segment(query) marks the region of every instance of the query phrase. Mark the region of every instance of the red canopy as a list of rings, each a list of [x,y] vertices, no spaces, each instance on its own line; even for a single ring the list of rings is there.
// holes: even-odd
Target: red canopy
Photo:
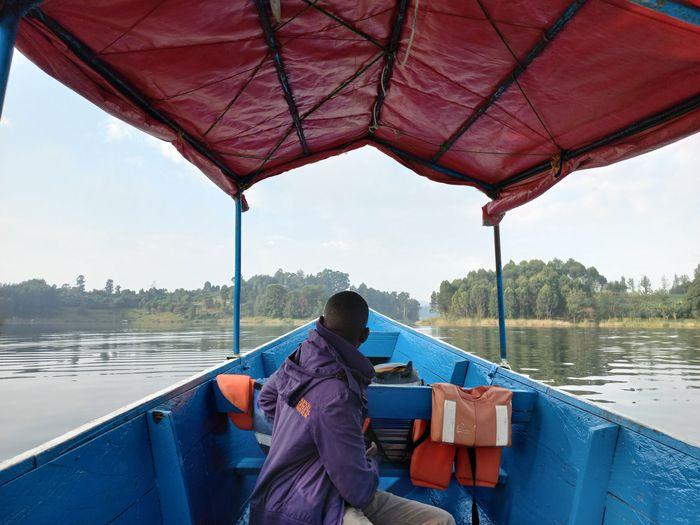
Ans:
[[[365,145],[372,145],[419,174],[441,183],[473,185],[494,199],[484,207],[486,221],[496,223],[505,212],[536,197],[574,170],[605,165],[666,145],[700,129],[700,30],[697,24],[698,0],[679,5],[687,20],[621,0],[453,0],[356,0],[249,0],[245,1],[119,0],[86,3],[82,0],[45,0],[22,21],[16,47],[42,69],[111,114],[151,134],[168,141],[231,196],[264,178]]]

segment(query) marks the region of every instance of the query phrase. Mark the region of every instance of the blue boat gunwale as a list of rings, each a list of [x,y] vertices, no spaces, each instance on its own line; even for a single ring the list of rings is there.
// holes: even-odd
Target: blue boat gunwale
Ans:
[[[0,463],[0,486],[5,484],[43,465],[105,433],[110,431],[131,420],[144,415],[149,411],[178,396],[203,385],[220,374],[240,366],[245,367],[247,361],[278,345],[282,341],[307,332],[316,321],[312,320],[260,346],[242,356],[222,362],[91,421],[55,438]],[[486,373],[494,378],[500,377],[519,384],[604,420],[651,439],[696,459],[700,459],[700,447],[680,440],[609,409],[600,407],[589,401],[502,367],[485,359],[381,314],[373,310],[372,314],[384,322],[396,326],[400,331],[407,332],[462,358],[466,357],[469,362],[482,367]]]

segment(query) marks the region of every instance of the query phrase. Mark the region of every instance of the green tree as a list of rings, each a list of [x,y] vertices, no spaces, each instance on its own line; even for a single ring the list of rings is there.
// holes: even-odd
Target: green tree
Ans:
[[[652,289],[651,281],[650,280],[648,276],[644,275],[643,275],[640,281],[639,285],[641,290],[645,295],[651,293]]]
[[[107,279],[104,289],[104,290],[107,295],[111,295],[113,293],[114,289],[114,283],[113,279]]]
[[[330,295],[349,289],[350,285],[349,274],[328,269],[324,269],[315,276],[316,283],[324,287]]]
[[[688,309],[695,318],[700,318],[700,265],[698,265],[694,272],[694,278],[687,289],[685,301]]]
[[[227,285],[223,285],[220,287],[219,294],[222,304],[222,308],[224,312],[227,310],[227,306],[228,304],[230,291]]]
[[[79,293],[84,293],[85,291],[85,278],[81,273],[76,279],[76,287]]]
[[[587,307],[586,294],[581,290],[572,290],[565,296],[566,304],[566,309],[569,316],[574,323],[581,319]]]
[[[468,298],[469,312],[477,318],[481,318],[485,317],[488,311],[489,297],[489,289],[488,285],[482,282],[480,282],[471,287],[468,293]]]
[[[430,301],[430,311],[433,312],[437,313],[438,311],[438,295],[436,291],[431,292]]]
[[[679,276],[674,274],[673,282],[669,291],[672,294],[678,294],[682,295],[687,293],[689,287],[691,282],[690,278],[686,275],[681,275]]]
[[[304,318],[306,314],[306,303],[300,292],[293,292],[288,294],[284,311],[284,317],[297,319]]]
[[[284,286],[277,284],[269,284],[263,295],[259,297],[260,302],[258,308],[259,315],[275,318],[282,318],[284,315],[284,311],[286,303],[287,291]]]
[[[537,295],[536,304],[537,318],[551,319],[554,311],[557,306],[557,298],[549,284],[544,284],[540,289]]]
[[[448,315],[451,309],[453,301],[452,297],[458,289],[453,284],[448,281],[443,281],[440,285],[437,301],[437,305],[439,313],[443,315]]]
[[[454,315],[459,316],[465,317],[469,315],[469,293],[467,287],[460,287],[452,296],[451,303],[450,307],[448,311]]]

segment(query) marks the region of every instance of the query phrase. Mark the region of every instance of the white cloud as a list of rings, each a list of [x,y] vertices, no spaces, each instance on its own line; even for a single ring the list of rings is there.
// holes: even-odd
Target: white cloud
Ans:
[[[105,137],[105,141],[119,141],[133,138],[135,135],[135,128],[112,116],[108,116],[103,122],[103,130]]]
[[[0,128],[11,128],[12,126],[12,121],[7,116],[3,116],[0,120]]]
[[[350,246],[347,242],[340,240],[333,240],[327,241],[321,243],[322,247],[331,248],[339,250],[345,251],[349,250]]]
[[[30,65],[33,63],[29,59],[24,56],[20,51],[15,50],[12,61],[12,67],[14,68],[21,67],[26,65]]]
[[[107,116],[103,122],[103,133],[105,142],[130,141],[134,141],[139,142],[158,152],[163,157],[174,164],[190,168],[199,175],[199,171],[187,161],[182,156],[172,144],[149,135],[118,119],[112,116]],[[135,165],[142,165],[145,159],[139,155],[131,155],[125,159],[128,164]]]
[[[140,155],[130,155],[125,158],[125,162],[130,165],[133,166],[142,166],[146,163],[145,162],[144,158]]]
[[[175,164],[189,164],[171,143],[161,140],[149,135],[144,135],[147,144],[158,151],[166,159]]]

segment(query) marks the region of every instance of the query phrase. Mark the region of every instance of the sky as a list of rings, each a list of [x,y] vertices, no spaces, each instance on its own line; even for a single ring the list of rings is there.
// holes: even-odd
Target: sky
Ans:
[[[101,288],[109,277],[124,288],[196,288],[208,280],[217,285],[229,282],[233,272],[234,202],[169,146],[114,119],[37,69],[33,64],[16,52],[0,130],[0,283],[42,278],[53,284],[74,283],[78,274],[85,275],[88,288]],[[488,199],[474,188],[443,185],[418,176],[372,148],[364,148],[265,180],[246,192],[251,209],[243,215],[243,277],[277,270],[315,272],[328,268],[349,272],[352,284],[406,292],[424,302],[443,280],[461,277],[480,267],[494,268],[492,229],[481,226],[481,207]],[[542,197],[508,213],[500,226],[504,264],[507,260],[573,258],[611,278],[649,276],[655,285],[675,274],[690,274],[700,262],[700,133],[652,153],[602,169],[585,170],[569,176]]]

